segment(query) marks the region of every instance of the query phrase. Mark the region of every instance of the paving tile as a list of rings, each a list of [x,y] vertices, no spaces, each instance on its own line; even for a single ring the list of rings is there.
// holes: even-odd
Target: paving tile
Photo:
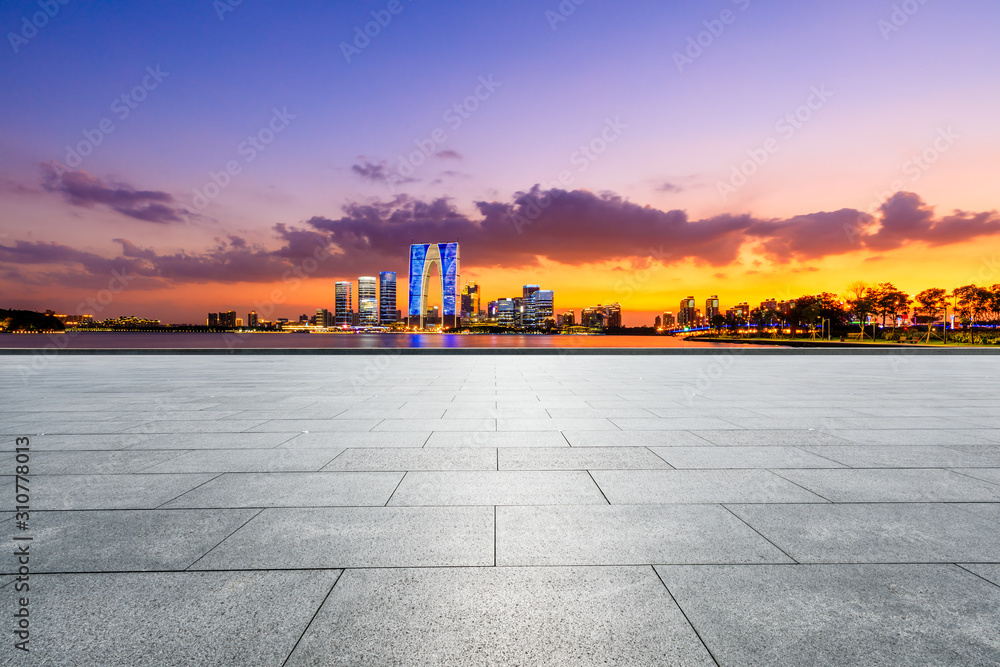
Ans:
[[[826,470],[779,470],[777,474],[833,502],[881,503],[886,502],[990,502],[1000,501],[1000,486],[976,480],[951,471],[936,469],[830,469]]]
[[[427,448],[349,449],[330,462],[323,470],[328,471],[395,471],[448,470],[497,470],[497,450],[486,448],[459,448]]]
[[[299,472],[295,473],[226,473],[170,502],[167,507],[209,508],[266,507],[323,507],[346,506],[383,506],[404,475],[392,472]]]
[[[65,422],[47,421],[43,416],[27,421],[0,424],[0,434],[6,434],[18,436],[63,435],[111,434],[126,432],[134,432],[130,429],[138,427],[139,421],[122,422],[116,421],[71,421]]]
[[[1000,624],[1000,589],[949,565],[829,565],[709,566],[659,566],[655,568],[720,665],[902,665],[906,664],[967,665],[996,664],[1000,659],[1000,639],[994,629]]]
[[[653,451],[672,466],[679,469],[717,469],[788,468],[838,468],[842,466],[838,463],[796,447],[776,446],[706,446],[702,447],[653,447]]]
[[[343,451],[343,449],[296,449],[206,450],[178,452],[180,456],[173,457],[164,462],[145,469],[145,472],[159,473],[210,472],[267,472],[318,471]]]
[[[715,417],[679,417],[674,418],[626,419],[611,419],[613,423],[623,431],[688,431],[718,429],[734,429],[739,428],[726,420]]]
[[[458,471],[454,472],[408,472],[389,502],[390,506],[489,505],[566,505],[603,504],[607,502],[589,474],[585,472],[549,471]]]
[[[218,544],[256,514],[257,510],[122,510],[33,512],[32,517],[32,532],[36,544],[45,546],[32,553],[32,572],[92,572],[160,570],[183,570]]]
[[[494,564],[494,507],[434,507],[412,508],[390,507],[346,507],[331,508],[266,509],[198,562],[194,569],[246,569],[400,567],[489,566]]]
[[[451,404],[444,413],[444,419],[501,419],[547,419],[551,417],[544,407],[536,402],[534,406],[513,408],[498,408],[491,404],[487,406],[471,403]]]
[[[985,439],[978,431],[972,430],[939,429],[925,430],[917,429],[895,430],[853,429],[830,430],[829,434],[843,440],[870,445],[921,446],[943,446],[989,444],[989,440]],[[805,444],[828,444],[820,442],[802,443]],[[830,444],[843,444],[832,441]]]
[[[321,449],[344,448],[394,448],[423,447],[432,433],[415,431],[413,432],[382,432],[378,433],[368,432],[312,432],[298,434],[279,445],[280,449]]]
[[[1000,587],[1000,564],[960,564],[963,568],[968,570]]]
[[[496,507],[497,566],[547,565],[633,565],[659,563],[787,563],[790,559],[726,509],[718,505],[682,505],[610,506],[570,506]]]
[[[274,448],[294,437],[296,433],[184,433],[178,434],[144,435],[141,440],[128,448],[132,450],[149,449],[176,449],[197,450],[220,449],[265,449]]]
[[[976,468],[962,469],[958,468],[957,471],[967,476],[988,482],[994,485],[1000,485],[1000,468]],[[1000,490],[1000,486],[997,486],[998,490]]]
[[[153,509],[212,479],[214,474],[132,474],[128,475],[31,475],[31,510],[127,509]],[[0,509],[14,509],[14,477],[4,477],[1,485],[5,492],[0,499]]]
[[[665,469],[670,467],[664,460],[643,447],[593,447],[579,448],[558,447],[554,448],[509,448],[499,449],[499,470],[582,470],[605,469]]]
[[[452,432],[433,432],[426,442],[426,447],[475,447],[498,448],[514,447],[518,448],[535,447],[569,447],[568,443],[561,433],[540,431],[532,432],[495,432],[479,431],[474,433]]]
[[[171,434],[194,433],[200,434],[217,433],[239,433],[267,423],[259,418],[249,420],[181,421],[174,420],[158,421],[152,421],[122,429],[120,432],[127,433],[150,434]],[[293,428],[291,429],[267,429],[273,432],[279,430],[298,430]]]
[[[804,446],[803,449],[831,460],[839,462],[850,467],[863,468],[933,468],[970,466],[974,467],[987,466],[991,464],[988,458],[972,453],[948,447],[936,446],[921,446],[849,445],[847,446]]]
[[[449,431],[457,432],[496,431],[496,419],[488,418],[477,418],[473,419],[385,419],[372,429],[376,432],[386,431],[391,432],[428,431],[436,432]]]
[[[950,506],[970,512],[979,516],[990,520],[995,524],[1000,525],[1000,503],[957,503]]]
[[[704,430],[693,431],[695,435],[719,446],[789,446],[796,447],[814,445],[840,445],[847,444],[843,439],[820,431],[804,429],[793,430],[781,429],[757,429],[755,430],[724,430],[720,431]]]
[[[892,504],[730,505],[730,509],[797,561],[812,563],[916,563],[995,562],[1000,551],[1000,534],[995,529],[995,524],[950,504],[903,503]]]
[[[350,570],[345,572],[288,661],[289,666],[327,664],[333,655],[341,664],[422,665],[440,664],[463,665],[714,665],[710,657],[651,568],[623,567],[615,568],[492,568],[377,570]]]
[[[497,420],[497,430],[502,432],[507,431],[564,431],[571,430],[594,431],[619,431],[618,427],[608,419],[582,419],[556,418],[520,419],[502,418]]]
[[[32,585],[31,610],[34,627],[45,629],[30,638],[32,664],[124,666],[128,665],[201,664],[258,665],[262,667],[280,667],[338,577],[338,571],[311,572],[242,572],[39,575],[37,588]],[[7,658],[13,650],[5,641],[0,658]]]
[[[155,465],[183,455],[184,451],[165,450],[155,451],[118,451],[36,451],[31,454],[30,469],[32,474],[125,474],[143,471]]]
[[[598,432],[576,431],[570,430],[562,433],[572,447],[648,447],[697,446],[709,446],[713,444],[687,431],[634,431],[630,432],[614,431]]]
[[[260,423],[246,428],[248,432],[266,433],[283,432],[366,432],[371,430],[380,423],[380,419],[329,419],[327,420],[272,420]]]
[[[718,503],[795,503],[828,502],[822,498],[766,470],[660,470],[650,471],[596,470],[591,473],[611,504]]]

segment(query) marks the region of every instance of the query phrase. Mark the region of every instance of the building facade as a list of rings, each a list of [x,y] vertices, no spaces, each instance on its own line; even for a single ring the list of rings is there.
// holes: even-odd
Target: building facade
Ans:
[[[681,300],[677,318],[677,325],[683,327],[692,327],[697,325],[697,310],[695,300],[693,296],[689,296]]]
[[[427,306],[427,299],[430,288],[430,275],[433,268],[437,267],[442,285],[442,299],[443,303],[442,324],[446,327],[454,327],[457,323],[460,304],[458,285],[460,276],[459,243],[426,243],[411,245],[409,267],[409,290],[408,313],[410,326],[416,323],[423,329]]]
[[[362,326],[378,326],[379,320],[378,281],[376,277],[372,276],[363,276],[358,278],[358,323]]]
[[[338,326],[348,326],[352,325],[353,316],[352,295],[352,283],[349,281],[338,281],[335,285],[335,324]]]
[[[392,324],[398,322],[398,312],[396,304],[396,288],[397,276],[396,272],[384,271],[379,274],[379,324],[384,325]]]

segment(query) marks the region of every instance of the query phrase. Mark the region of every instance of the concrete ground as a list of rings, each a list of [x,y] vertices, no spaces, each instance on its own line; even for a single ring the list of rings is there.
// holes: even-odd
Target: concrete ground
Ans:
[[[802,665],[999,664],[1000,645],[1000,357],[836,356],[744,356],[730,349],[711,356],[358,356],[328,357],[125,356],[0,358],[3,383],[0,521],[8,540],[30,535],[30,593],[16,593],[11,546],[2,548],[2,665]],[[30,437],[30,518],[24,531],[14,517],[15,437]],[[21,595],[30,598],[30,655],[13,648],[14,610]]]

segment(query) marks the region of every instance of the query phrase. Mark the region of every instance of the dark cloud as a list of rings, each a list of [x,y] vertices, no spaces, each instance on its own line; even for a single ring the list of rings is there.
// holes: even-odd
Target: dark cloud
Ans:
[[[60,193],[68,202],[76,206],[87,207],[102,205],[131,218],[159,224],[181,223],[191,215],[186,209],[176,205],[173,196],[166,192],[146,190],[136,190],[130,186],[123,184],[108,185],[84,171],[67,171],[56,168],[52,163],[42,163],[43,176],[42,185],[46,191]]]
[[[671,193],[677,193],[682,192],[684,188],[680,186],[670,182],[664,182],[657,186],[656,190],[660,192]]]
[[[444,150],[436,153],[435,156],[440,159],[445,159],[464,160],[463,156],[457,152],[453,150]]]
[[[390,182],[396,184],[416,182],[416,179],[410,178],[405,178],[396,173],[389,170],[385,162],[374,163],[362,157],[362,162],[352,165],[351,170],[362,179],[366,181],[385,184]]]
[[[583,191],[542,190],[537,186],[506,201],[474,202],[473,214],[461,211],[447,198],[425,201],[402,194],[390,200],[347,204],[339,218],[314,217],[297,226],[278,224],[273,227],[276,244],[267,245],[236,235],[216,239],[208,249],[161,254],[123,238],[114,239],[121,247],[120,257],[110,258],[58,244],[21,241],[0,246],[0,269],[8,272],[26,266],[42,272],[58,267],[60,273],[48,274],[55,283],[79,286],[89,276],[108,276],[112,270],[126,270],[155,286],[188,283],[275,282],[310,264],[309,275],[326,278],[368,275],[383,270],[404,271],[410,243],[460,241],[464,267],[531,267],[545,260],[571,266],[610,261],[634,267],[692,261],[719,268],[732,264],[745,247],[764,253],[776,264],[807,263],[790,270],[816,272],[809,260],[866,249],[883,252],[915,243],[943,245],[1000,233],[1000,216],[996,213],[956,213],[939,219],[914,193],[897,193],[872,217],[851,209],[806,214],[785,219],[762,220],[748,215],[723,215],[692,221],[683,210],[665,211],[632,203],[614,194]],[[328,250],[322,261],[313,262],[319,248]]]

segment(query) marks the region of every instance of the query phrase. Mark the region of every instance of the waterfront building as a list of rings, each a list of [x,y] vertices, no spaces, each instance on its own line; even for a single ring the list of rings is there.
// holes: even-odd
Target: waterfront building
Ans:
[[[409,291],[408,312],[410,326],[419,323],[420,328],[424,328],[431,270],[436,267],[441,281],[443,306],[442,323],[444,327],[449,328],[456,326],[460,303],[458,286],[460,273],[459,244],[455,243],[435,243],[413,244],[410,248],[409,273]]]
[[[398,322],[399,318],[399,313],[396,303],[396,286],[397,276],[396,272],[384,271],[379,274],[379,324],[386,325],[392,324]]]
[[[338,326],[353,325],[352,284],[350,281],[338,281],[335,285],[335,324]]]
[[[379,322],[378,281],[376,277],[372,276],[363,276],[358,278],[358,323],[362,326],[376,326]]]

